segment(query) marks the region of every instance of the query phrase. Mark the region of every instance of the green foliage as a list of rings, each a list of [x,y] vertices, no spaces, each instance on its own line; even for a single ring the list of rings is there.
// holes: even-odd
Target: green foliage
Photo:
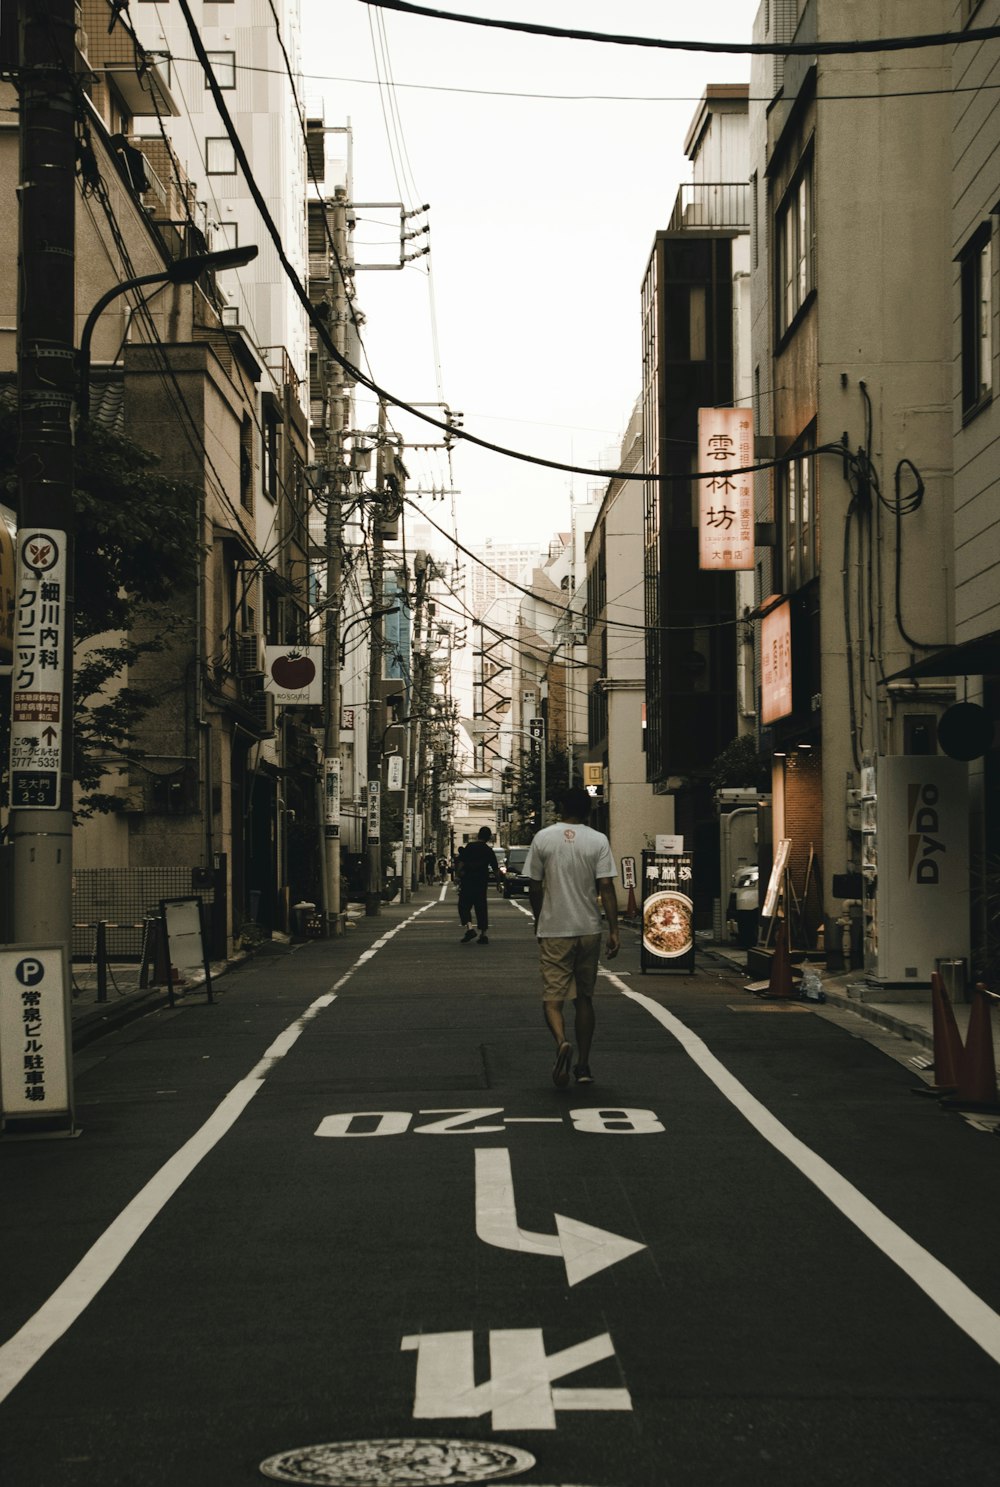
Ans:
[[[80,639],[129,627],[138,607],[154,603],[194,584],[199,558],[196,520],[199,493],[192,485],[157,474],[155,457],[123,438],[95,427],[85,431],[78,441],[75,474],[77,512],[76,555],[76,638]]]
[[[77,519],[75,554],[74,778],[82,791],[76,814],[83,817],[120,808],[122,802],[98,789],[103,775],[125,757],[138,757],[134,744],[137,726],[154,698],[139,688],[119,685],[119,678],[144,655],[161,650],[170,623],[162,602],[194,586],[200,560],[197,521],[200,495],[196,486],[158,474],[156,458],[127,439],[94,425],[80,428],[75,454],[74,491]],[[17,416],[12,403],[0,402],[0,499],[16,510],[18,502],[16,466]],[[5,710],[0,726],[0,767],[6,799],[10,720]],[[135,642],[127,633],[140,622],[149,639]],[[102,636],[106,643],[80,646]]]
[[[712,761],[710,779],[711,787],[716,790],[746,788],[764,791],[770,788],[768,760],[757,752],[755,737],[747,734],[735,738]]]
[[[541,755],[537,745],[523,750],[514,762],[514,779],[512,797],[512,810],[520,828],[519,841],[528,842],[541,825],[538,814],[541,785]],[[564,752],[550,752],[546,755],[546,794],[549,801],[555,800],[567,786],[568,760]],[[551,820],[551,808],[546,817]]]

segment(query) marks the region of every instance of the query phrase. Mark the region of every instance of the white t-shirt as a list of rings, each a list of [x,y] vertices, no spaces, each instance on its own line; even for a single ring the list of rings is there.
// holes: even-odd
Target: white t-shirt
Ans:
[[[523,869],[525,876],[544,883],[544,897],[537,930],[538,937],[571,937],[601,933],[602,920],[597,898],[596,879],[617,877],[617,872],[608,837],[587,825],[558,822],[539,831],[532,841]]]

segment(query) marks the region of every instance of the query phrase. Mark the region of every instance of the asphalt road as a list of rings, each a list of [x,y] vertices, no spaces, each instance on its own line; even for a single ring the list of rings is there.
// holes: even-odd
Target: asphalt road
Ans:
[[[828,1487],[993,1486],[1000,1474],[1000,1141],[914,1093],[915,1073],[867,1040],[861,1020],[753,998],[731,968],[703,958],[693,976],[641,975],[634,934],[600,983],[593,1086],[554,1089],[529,917],[515,904],[492,899],[491,944],[460,945],[452,888],[427,890],[336,940],[260,955],[217,984],[215,1005],[191,996],[87,1047],[76,1063],[77,1140],[0,1141],[0,1479],[14,1487],[233,1487],[261,1481],[262,1462],[281,1479],[355,1487],[487,1480],[534,1487]]]

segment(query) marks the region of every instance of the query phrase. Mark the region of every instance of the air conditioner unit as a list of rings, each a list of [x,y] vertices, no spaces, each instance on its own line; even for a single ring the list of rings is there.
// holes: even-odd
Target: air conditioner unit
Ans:
[[[264,669],[263,644],[262,637],[254,632],[242,632],[236,635],[234,646],[236,669],[239,676],[244,677],[263,675]]]
[[[261,689],[247,695],[246,704],[249,710],[254,716],[258,728],[262,737],[275,735],[275,703],[274,694]]]

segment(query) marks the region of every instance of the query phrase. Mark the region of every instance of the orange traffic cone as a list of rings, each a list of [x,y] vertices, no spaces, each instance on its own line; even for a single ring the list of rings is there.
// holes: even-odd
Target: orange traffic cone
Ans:
[[[965,1046],[958,1065],[955,1093],[944,1103],[959,1108],[972,1108],[985,1111],[1000,1111],[989,1001],[985,987],[977,982],[971,1009]]]
[[[634,887],[630,886],[628,890],[628,896],[626,910],[626,917],[634,919],[638,917],[638,908],[635,896]]]
[[[788,948],[785,924],[782,920],[777,929],[768,985],[767,996],[774,998],[791,998],[794,994],[791,963]]]
[[[941,975],[935,970],[931,975],[934,1061],[934,1078],[933,1091],[953,1091],[958,1083],[958,1070],[963,1052],[963,1045],[952,1005]]]

